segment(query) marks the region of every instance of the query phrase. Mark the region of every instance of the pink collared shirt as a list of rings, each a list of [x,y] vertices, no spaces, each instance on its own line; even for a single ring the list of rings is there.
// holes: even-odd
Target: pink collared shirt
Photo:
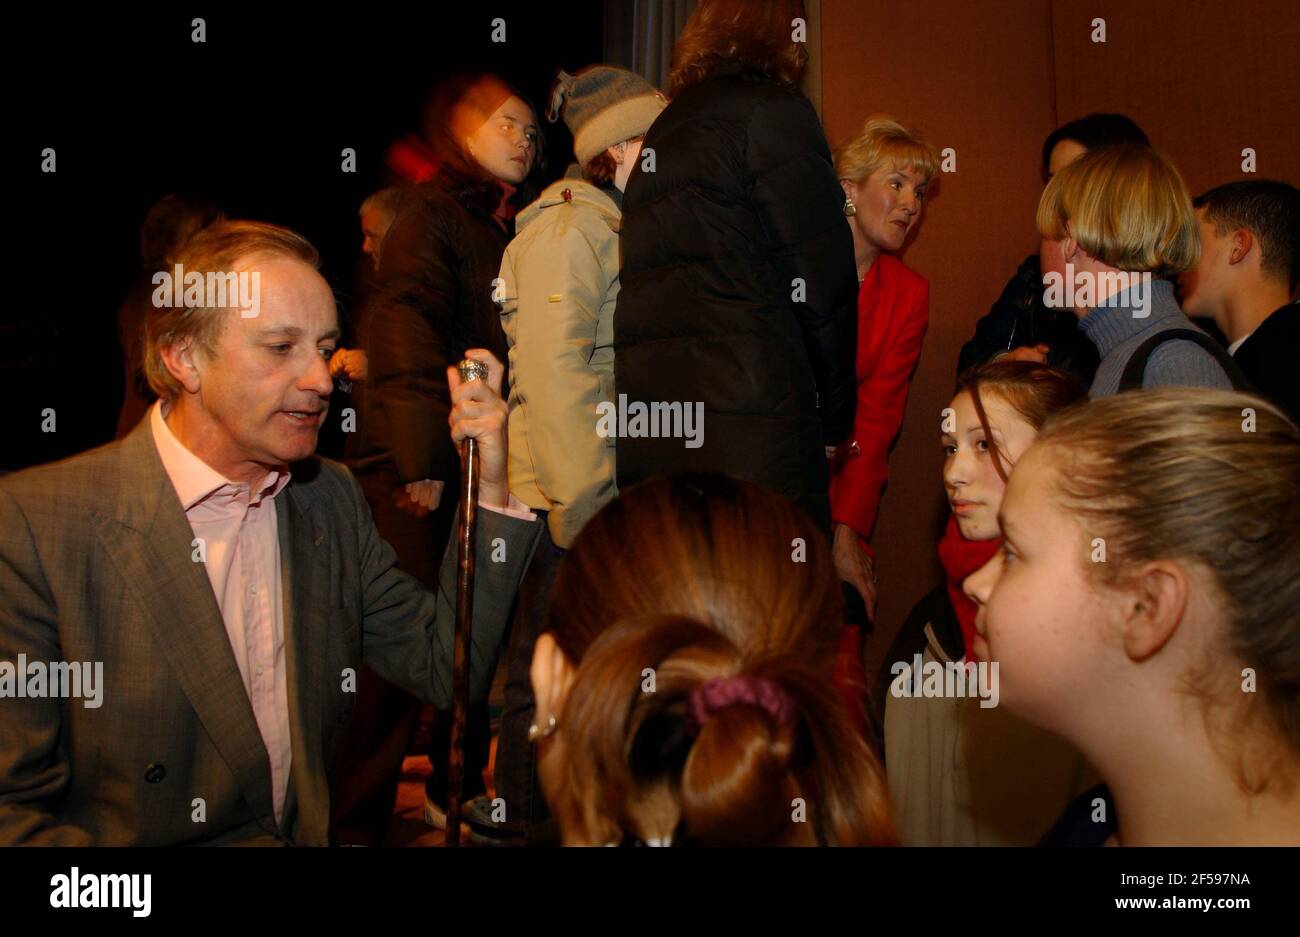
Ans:
[[[278,525],[274,500],[290,479],[290,472],[271,472],[253,494],[247,484],[232,482],[203,462],[176,439],[166,422],[160,401],[150,408],[151,429],[163,466],[177,493],[195,537],[203,541],[206,568],[263,742],[269,754],[275,819],[281,823],[291,761],[291,753]],[[482,507],[520,520],[535,521],[537,516],[511,493],[507,507]]]
[[[289,472],[271,471],[254,493],[247,484],[229,481],[188,450],[170,431],[158,402],[150,410],[151,429],[163,466],[177,493],[195,537],[201,542],[205,565],[255,718],[269,756],[275,820],[281,822],[291,762],[291,755],[282,588],[275,498],[289,481]]]

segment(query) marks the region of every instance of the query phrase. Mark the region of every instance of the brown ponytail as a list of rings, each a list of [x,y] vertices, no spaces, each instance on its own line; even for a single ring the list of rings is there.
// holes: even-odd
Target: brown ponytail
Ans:
[[[559,572],[549,628],[564,654],[578,666],[558,721],[564,738],[564,781],[552,795],[554,811],[579,841],[595,843],[673,831],[673,841],[713,845],[812,844],[862,845],[894,842],[883,772],[830,681],[841,622],[840,593],[825,541],[809,519],[778,494],[716,475],[651,480],[628,490],[585,527]],[[781,707],[748,695],[700,710],[701,695],[718,680],[777,695]]]
[[[1083,563],[1088,575],[1106,586],[1119,584],[1145,563],[1165,558],[1200,563],[1212,573],[1227,614],[1226,625],[1211,657],[1189,675],[1188,685],[1207,698],[1206,715],[1228,724],[1218,735],[1227,747],[1245,750],[1250,728],[1263,729],[1277,756],[1294,763],[1300,756],[1300,534],[1300,431],[1280,409],[1265,400],[1242,393],[1181,388],[1127,392],[1051,417],[1035,444],[1051,452],[1059,467],[1055,492],[1090,538],[1103,538],[1108,561]],[[1253,757],[1240,773],[1243,789],[1256,790],[1279,780],[1276,757]],[[1257,675],[1259,692],[1242,692],[1243,664]]]

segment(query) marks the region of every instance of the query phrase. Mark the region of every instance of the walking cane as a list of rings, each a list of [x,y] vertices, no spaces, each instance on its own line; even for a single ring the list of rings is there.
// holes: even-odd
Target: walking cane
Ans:
[[[476,527],[480,477],[476,439],[466,438],[461,449],[461,488],[459,501],[457,531],[458,557],[457,598],[453,664],[453,717],[448,764],[447,820],[445,846],[459,846],[464,782],[465,742],[469,687],[471,634],[473,611]],[[466,358],[457,365],[461,383],[487,379],[487,366]]]

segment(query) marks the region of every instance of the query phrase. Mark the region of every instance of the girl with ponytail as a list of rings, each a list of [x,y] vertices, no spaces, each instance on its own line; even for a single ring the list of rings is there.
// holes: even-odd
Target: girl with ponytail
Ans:
[[[894,843],[882,771],[830,680],[841,626],[841,591],[827,544],[812,521],[779,494],[719,475],[648,479],[605,507],[580,533],[559,572],[547,629],[538,639],[531,672],[538,717],[530,734],[538,744],[539,775],[565,844],[645,843],[655,845],[865,845]]]
[[[1280,409],[1252,395],[1190,387],[1123,393],[1052,418],[1011,475],[999,518],[1004,546],[989,564],[966,580],[965,589],[977,605],[975,650],[982,660],[1000,661],[1005,706],[1078,746],[1107,783],[1080,798],[1043,842],[1056,845],[1300,845],[1300,459],[1300,433]]]

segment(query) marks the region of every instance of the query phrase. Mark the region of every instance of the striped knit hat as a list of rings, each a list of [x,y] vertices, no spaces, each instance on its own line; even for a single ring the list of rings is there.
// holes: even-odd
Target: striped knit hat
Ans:
[[[563,109],[563,117],[574,138],[575,156],[584,167],[604,150],[621,142],[644,134],[667,104],[665,97],[639,75],[624,69],[605,65],[595,65],[581,70],[575,76],[560,70],[552,89],[547,119],[555,123]]]

